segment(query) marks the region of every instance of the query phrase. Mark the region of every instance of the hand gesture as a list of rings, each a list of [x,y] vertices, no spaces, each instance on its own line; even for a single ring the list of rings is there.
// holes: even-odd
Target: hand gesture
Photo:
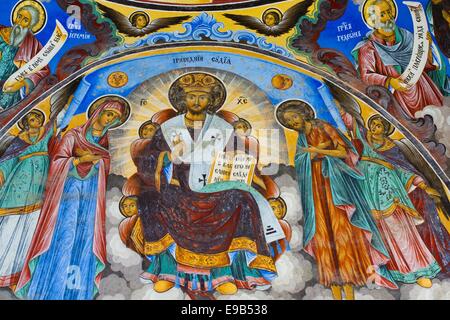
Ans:
[[[180,158],[185,154],[186,150],[186,144],[181,138],[178,134],[173,141],[174,146],[171,154],[172,158],[176,164],[181,162]]]
[[[318,148],[310,146],[306,148],[302,148],[303,153],[304,152],[306,152],[310,153],[310,156],[311,160],[315,158],[317,156],[317,152]]]
[[[78,156],[79,163],[86,163],[90,162],[95,163],[102,159],[102,156],[93,154],[89,151],[78,148],[75,151]]]
[[[6,86],[3,87],[3,91],[6,93],[14,93],[18,91],[23,87],[27,87],[26,86],[25,80],[21,80],[21,81],[14,82],[13,84]]]
[[[317,152],[318,148],[312,146],[308,146],[310,147],[302,148],[303,153],[304,152],[314,153]]]
[[[103,158],[99,155],[91,154],[87,154],[79,158],[79,162],[82,163],[93,162],[91,163],[97,162]]]
[[[397,78],[390,78],[389,83],[394,90],[401,91],[399,92],[405,91],[409,89],[407,85],[401,79]]]

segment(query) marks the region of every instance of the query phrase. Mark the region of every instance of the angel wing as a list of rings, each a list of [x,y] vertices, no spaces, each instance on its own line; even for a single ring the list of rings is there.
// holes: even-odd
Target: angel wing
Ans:
[[[81,81],[81,79],[72,82],[56,92],[51,96],[50,101],[50,121],[55,120],[61,112],[66,106],[70,98],[73,94]]]
[[[2,157],[5,152],[11,144],[12,142],[12,141],[17,137],[8,133],[7,133],[1,138],[0,143],[0,157]]]
[[[134,27],[126,16],[114,10],[97,2],[98,8],[104,12],[104,16],[108,18],[113,21],[117,28],[119,32],[131,37],[141,37],[154,32],[160,29],[164,28],[181,23],[182,22],[192,17],[188,15],[175,17],[162,18],[156,19],[149,23],[146,27],[141,29]]]
[[[428,182],[430,186],[437,190],[441,194],[445,196],[442,196],[441,198],[441,203],[447,216],[450,214],[450,201],[445,195],[446,194],[446,193],[440,179],[423,157],[417,152],[413,144],[409,140],[405,139],[399,140],[394,140],[395,144],[399,147],[402,153],[407,159],[416,169]]]
[[[360,127],[364,127],[365,123],[362,117],[360,105],[358,103],[351,95],[339,87],[329,81],[325,80],[325,82],[329,89],[334,99],[336,99],[345,112],[349,113],[356,121]]]
[[[299,19],[307,13],[309,6],[316,0],[305,0],[293,6],[287,10],[283,16],[282,20],[276,25],[271,27],[267,25],[259,19],[255,17],[246,15],[224,14],[224,16],[235,21],[239,25],[243,26],[256,31],[264,35],[277,37],[288,32],[295,26]]]

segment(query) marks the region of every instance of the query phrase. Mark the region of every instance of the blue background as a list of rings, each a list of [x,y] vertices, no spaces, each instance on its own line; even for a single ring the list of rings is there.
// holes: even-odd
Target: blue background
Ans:
[[[50,38],[56,25],[56,20],[57,18],[67,31],[69,33],[74,32],[82,34],[86,32],[82,26],[80,30],[75,30],[71,31],[67,26],[67,20],[69,16],[66,12],[59,7],[54,0],[50,0],[50,2],[44,1],[40,1],[46,9],[47,13],[47,22],[44,28],[36,36],[43,46]],[[58,53],[51,61],[49,65],[52,73],[55,73],[57,64],[60,59],[70,48],[87,43],[91,43],[95,41],[95,37],[90,34],[90,39],[74,39],[68,38],[64,45]],[[0,0],[1,2],[0,25],[5,26],[11,26],[11,14],[14,7],[19,1],[9,0]]]

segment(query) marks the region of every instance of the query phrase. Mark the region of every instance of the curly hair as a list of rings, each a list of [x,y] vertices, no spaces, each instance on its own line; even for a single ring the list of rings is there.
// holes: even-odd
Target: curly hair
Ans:
[[[184,89],[180,86],[175,86],[171,92],[172,96],[172,100],[173,106],[177,109],[179,113],[184,113],[187,111],[186,100],[187,94]],[[223,100],[223,90],[222,86],[218,84],[211,89],[210,93],[207,93],[210,97],[209,107],[207,108],[207,112],[211,114],[217,111],[217,107],[216,106],[218,101]]]
[[[139,16],[143,16],[146,20],[146,24],[148,24],[150,22],[148,16],[144,15],[146,14],[140,13],[136,13],[138,14],[133,15],[131,19],[130,19],[131,24],[135,27],[137,27],[137,19]]]

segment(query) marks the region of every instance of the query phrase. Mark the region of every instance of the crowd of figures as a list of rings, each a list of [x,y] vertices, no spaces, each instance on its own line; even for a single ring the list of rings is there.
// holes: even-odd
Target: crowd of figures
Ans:
[[[18,297],[33,299],[81,299],[92,298],[97,291],[101,273],[106,263],[105,236],[105,202],[106,182],[109,170],[110,156],[108,149],[108,130],[123,122],[126,105],[122,102],[111,99],[91,107],[92,112],[88,121],[83,125],[69,131],[62,137],[55,135],[57,128],[55,121],[45,124],[45,114],[36,109],[27,114],[19,123],[21,133],[10,142],[0,161],[1,170],[0,265],[0,286],[11,287]]]
[[[224,149],[259,157],[259,143],[251,134],[251,123],[231,113],[219,110],[224,102],[224,85],[216,77],[203,73],[189,73],[176,80],[170,89],[169,98],[176,112],[168,109],[142,124],[139,130],[139,138],[131,146],[131,157],[137,170],[124,184],[120,210],[125,217],[119,227],[119,233],[125,245],[144,257],[146,270],[141,275],[142,281],[153,282],[155,291],[164,292],[174,287],[181,287],[195,294],[234,294],[239,289],[268,289],[277,274],[275,262],[289,248],[290,226],[283,218],[290,212],[273,180],[256,169],[251,184],[235,181],[205,182],[215,155]],[[441,202],[442,196],[408,159],[390,137],[395,128],[379,115],[371,116],[367,123],[341,108],[341,114],[348,131],[344,133],[316,117],[313,107],[300,100],[289,100],[276,107],[276,118],[284,128],[298,132],[295,160],[295,168],[304,218],[303,250],[316,260],[319,283],[332,289],[334,299],[354,299],[354,288],[372,283],[396,290],[399,283],[416,283],[424,288],[432,287],[432,279],[439,275],[447,276],[450,268],[450,236],[441,221],[447,214]],[[105,228],[106,184],[110,168],[108,131],[124,123],[130,114],[130,108],[126,100],[116,96],[106,96],[93,103],[86,123],[61,134],[56,120],[46,121],[44,112],[34,109],[19,121],[20,133],[9,144],[0,159],[0,286],[10,288],[18,297],[28,299],[93,299],[97,295],[102,272],[107,264]]]
[[[331,288],[334,299],[341,299],[343,291],[347,299],[354,299],[353,287],[372,283],[392,289],[398,288],[398,283],[415,283],[426,288],[432,287],[432,279],[441,273],[445,276],[449,273],[449,233],[440,221],[439,212],[443,212],[439,194],[407,159],[397,145],[389,137],[395,128],[380,116],[376,114],[367,120],[367,128],[350,113],[341,108],[341,115],[348,130],[348,137],[324,121],[315,118],[313,107],[301,101],[290,101],[277,107],[277,117],[282,125],[299,133],[295,161],[304,217],[304,250],[313,256],[317,263],[320,284]]]

